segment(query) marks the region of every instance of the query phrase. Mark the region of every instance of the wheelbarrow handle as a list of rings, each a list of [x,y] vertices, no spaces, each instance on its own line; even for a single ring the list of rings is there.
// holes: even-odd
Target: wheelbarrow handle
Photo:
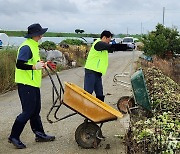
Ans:
[[[57,72],[53,69],[49,63],[50,62],[46,62],[47,67],[54,73],[55,73]],[[45,68],[47,69],[46,66]]]
[[[49,123],[53,123],[59,121],[66,118],[62,117],[64,118],[59,118],[57,117],[57,113],[61,106],[63,102],[62,99],[62,93],[64,93],[64,89],[62,85],[61,81],[58,74],[57,73],[51,66],[47,61],[47,64],[45,68],[46,72],[47,72],[53,86],[52,89],[53,102],[52,106],[49,111],[47,115],[47,119]],[[60,89],[58,89],[51,75],[50,71],[54,74],[55,74],[59,83],[60,87]],[[50,120],[50,115],[53,111],[55,120]],[[55,99],[54,91],[56,94],[57,98]],[[54,111],[53,109],[55,109],[55,113]]]
[[[55,88],[56,93],[57,93],[56,89],[57,89],[54,82],[48,69],[47,68],[48,67],[51,71],[52,72],[55,74],[59,83],[63,93],[64,93],[64,89],[58,74],[57,73],[51,66],[47,61],[47,66],[46,68],[45,66],[45,69],[48,74],[48,76],[49,76],[54,88]]]

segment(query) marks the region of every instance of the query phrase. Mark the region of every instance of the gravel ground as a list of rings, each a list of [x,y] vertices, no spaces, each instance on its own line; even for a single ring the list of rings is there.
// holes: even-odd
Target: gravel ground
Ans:
[[[102,141],[97,149],[83,149],[78,146],[74,138],[76,128],[82,123],[84,119],[82,116],[78,115],[73,116],[59,122],[51,124],[46,121],[46,116],[52,104],[52,100],[51,83],[49,77],[46,77],[43,79],[41,91],[42,97],[42,106],[41,115],[45,131],[51,135],[55,135],[57,139],[53,142],[43,143],[36,143],[34,139],[34,135],[31,130],[28,122],[21,136],[21,140],[26,144],[27,148],[19,150],[20,149],[15,149],[13,145],[7,142],[7,139],[11,130],[12,125],[16,116],[18,115],[21,110],[17,90],[12,91],[2,95],[0,95],[0,154],[37,154],[41,153],[50,154],[58,154],[56,153],[65,154],[85,154],[83,153],[90,154],[122,154],[126,153],[126,148],[123,143],[123,140],[116,136],[123,136],[127,131],[129,124],[129,116],[127,115],[122,118],[115,121],[111,121],[104,124],[102,128],[102,134],[106,137],[105,141]],[[120,74],[122,71],[131,72],[131,62],[133,55],[131,51],[125,52],[121,52],[123,51],[109,54],[109,66],[108,70],[107,75],[103,77],[104,87],[104,94],[106,94],[105,102],[112,107],[116,108],[116,104],[119,98],[123,96],[131,94],[131,88],[128,88],[121,85],[113,82],[113,78],[115,74]],[[84,69],[81,67],[63,71],[59,73],[63,86],[65,81],[71,82],[83,88]],[[72,112],[71,110],[64,106],[59,110],[58,116],[63,116]],[[140,55],[140,51],[134,51],[136,59]],[[129,77],[125,77],[121,79],[124,81],[129,82]],[[109,144],[111,148],[105,148]]]

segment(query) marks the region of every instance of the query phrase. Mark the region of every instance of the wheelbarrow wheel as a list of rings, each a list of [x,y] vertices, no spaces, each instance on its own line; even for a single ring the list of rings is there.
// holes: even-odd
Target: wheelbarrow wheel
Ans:
[[[75,135],[75,139],[78,145],[82,147],[83,148],[89,149],[92,148],[97,148],[97,147],[101,141],[102,140],[98,138],[98,136],[102,136],[102,132],[99,126],[92,122],[85,122],[78,126],[78,128],[76,130]]]
[[[133,98],[129,96],[124,96],[122,97],[118,100],[117,105],[118,110],[124,114],[127,114],[129,109],[135,106],[135,103]]]

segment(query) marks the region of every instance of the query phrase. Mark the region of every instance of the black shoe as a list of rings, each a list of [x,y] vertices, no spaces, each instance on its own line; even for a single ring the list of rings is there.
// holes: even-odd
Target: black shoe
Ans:
[[[38,142],[45,142],[54,141],[55,140],[55,136],[46,135],[46,134],[40,132],[36,132],[36,136],[35,141]]]
[[[13,144],[16,148],[21,149],[27,148],[26,147],[26,145],[22,143],[19,139],[9,137],[8,140],[8,142]]]

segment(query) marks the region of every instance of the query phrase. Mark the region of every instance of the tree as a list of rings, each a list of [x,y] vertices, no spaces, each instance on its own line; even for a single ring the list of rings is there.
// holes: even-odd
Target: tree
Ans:
[[[80,30],[81,35],[83,32],[84,34],[84,30]]]
[[[144,47],[143,49],[145,54],[150,56],[155,55],[162,57],[165,57],[166,53],[169,52],[176,53],[180,53],[180,42],[179,33],[176,28],[168,28],[162,25],[163,24],[159,24],[156,26],[156,30],[151,32],[147,35],[144,35],[142,41],[144,43]]]
[[[77,33],[80,33],[81,30],[80,29],[76,29],[75,32],[75,33],[79,34]]]
[[[80,34],[84,33],[84,30],[78,29],[77,29],[76,28],[75,33],[79,34],[77,33],[82,33]]]

